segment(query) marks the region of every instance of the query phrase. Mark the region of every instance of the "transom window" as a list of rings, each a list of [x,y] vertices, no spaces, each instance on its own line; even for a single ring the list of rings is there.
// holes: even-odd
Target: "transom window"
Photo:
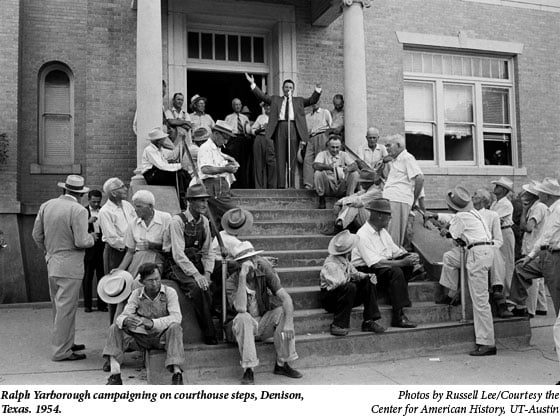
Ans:
[[[237,34],[215,33],[199,31],[189,31],[187,36],[188,40],[188,59],[220,61],[239,62],[261,64],[265,64],[266,60],[265,47],[265,40],[264,36],[258,36]]]
[[[407,149],[419,161],[437,166],[474,166],[513,165],[515,150],[513,114],[513,82],[511,72],[511,59],[492,57],[425,52],[406,50],[404,56],[404,86],[405,126]]]

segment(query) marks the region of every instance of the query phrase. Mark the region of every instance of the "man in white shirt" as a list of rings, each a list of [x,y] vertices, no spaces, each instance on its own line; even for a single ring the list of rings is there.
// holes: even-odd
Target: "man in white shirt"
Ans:
[[[390,170],[383,191],[383,197],[389,200],[391,204],[392,217],[389,225],[388,230],[393,240],[398,246],[402,246],[408,221],[409,214],[413,204],[417,202],[422,190],[424,182],[423,174],[415,158],[405,150],[405,138],[401,135],[397,134],[392,136],[387,137],[386,144],[387,152],[393,159],[389,164]]]
[[[240,166],[237,172],[235,188],[249,188],[249,167],[248,163],[251,161],[252,145],[249,118],[241,112],[243,107],[240,99],[234,98],[232,101],[232,109],[234,112],[226,116],[225,121],[232,129],[232,135],[225,146],[225,153],[231,156],[238,162]]]
[[[357,162],[361,170],[368,167],[372,169],[377,169],[381,161],[389,155],[385,146],[385,145],[378,143],[379,139],[379,130],[375,127],[369,127],[366,133],[367,147],[364,148],[363,153],[364,155],[363,162]],[[366,165],[362,164],[365,163]]]
[[[316,156],[321,151],[325,150],[328,139],[328,131],[332,123],[332,118],[330,112],[326,109],[320,107],[320,101],[312,105],[312,111],[306,115],[306,120],[309,136],[309,140],[306,145],[303,166],[303,176],[304,188],[309,189],[313,189],[313,175],[314,177],[313,163]]]
[[[196,134],[200,137],[210,133],[215,124],[214,120],[209,114],[205,113],[206,98],[196,94],[191,97],[190,106],[193,112],[189,114],[191,121],[192,126],[191,128],[193,135]]]
[[[192,144],[191,133],[191,119],[189,114],[182,109],[184,101],[184,97],[182,93],[178,92],[173,95],[172,103],[173,103],[171,108],[166,110],[164,114],[166,119],[166,124],[168,129],[167,132],[171,141],[176,145],[184,140],[189,146]]]

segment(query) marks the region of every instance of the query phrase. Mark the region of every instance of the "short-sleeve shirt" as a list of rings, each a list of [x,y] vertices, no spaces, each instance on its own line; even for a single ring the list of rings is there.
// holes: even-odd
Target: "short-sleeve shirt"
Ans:
[[[210,133],[213,127],[214,127],[215,123],[213,119],[210,115],[206,114],[202,114],[200,115],[196,113],[189,114],[192,125],[192,132],[194,133],[197,129],[201,127],[205,128]]]
[[[364,148],[364,162],[372,168],[374,168],[375,164],[379,161],[383,159],[384,157],[389,156],[385,146],[381,144],[377,144],[374,150],[372,150],[368,147]]]
[[[162,249],[166,252],[171,249],[171,244],[169,232],[169,227],[172,216],[168,213],[154,210],[154,215],[148,227],[140,216],[130,223],[125,235],[125,244],[128,249],[131,249],[136,251],[148,249],[148,241],[162,245]]]
[[[383,197],[391,201],[403,203],[412,206],[414,200],[413,187],[413,182],[412,178],[423,174],[415,158],[404,149],[396,159],[389,163],[390,169],[384,189],[383,193]]]
[[[397,257],[405,252],[395,244],[386,229],[382,229],[378,232],[367,222],[356,232],[360,239],[357,246],[353,249],[352,254],[351,262],[354,267],[361,267],[365,266],[370,267],[385,259],[391,259]]]
[[[197,159],[199,168],[201,169],[205,166],[225,167],[228,162],[224,157],[212,139],[208,139],[206,142],[201,145],[199,150]],[[224,177],[227,180],[229,180],[228,173],[216,174],[207,174],[201,173],[201,179],[216,178]]]
[[[544,225],[544,222],[548,214],[548,209],[546,205],[540,201],[536,201],[527,212],[527,222],[534,218],[536,225],[531,232],[525,232],[523,235],[521,253],[527,255],[531,251],[536,241],[542,232],[542,229]]]
[[[315,163],[319,163],[341,167],[343,168],[352,164],[354,161],[347,152],[341,151],[334,157],[328,150],[324,150],[319,152],[316,157],[314,161]]]
[[[505,196],[493,203],[489,210],[495,211],[499,215],[501,222],[501,226],[502,228],[510,226],[514,223],[512,218],[513,212],[513,206],[510,200]]]

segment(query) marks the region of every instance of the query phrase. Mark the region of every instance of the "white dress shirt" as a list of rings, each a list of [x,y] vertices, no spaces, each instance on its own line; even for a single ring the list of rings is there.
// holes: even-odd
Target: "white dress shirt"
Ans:
[[[540,235],[533,246],[532,251],[528,254],[530,258],[534,258],[542,246],[548,246],[555,250],[560,248],[560,199],[552,204],[548,209],[548,214],[545,221]]]
[[[257,131],[265,128],[268,124],[269,119],[269,115],[265,114],[260,114],[257,118],[255,122],[253,123],[252,128],[251,130],[253,135],[257,135]]]
[[[124,250],[125,246],[124,237],[130,222],[134,221],[137,216],[133,206],[128,202],[122,199],[120,207],[110,200],[108,200],[99,211],[99,218],[102,231],[102,240],[107,243],[112,247],[118,250]]]
[[[148,249],[148,243],[150,242],[162,245],[162,250],[167,253],[171,248],[171,243],[169,231],[169,227],[171,220],[170,213],[154,210],[154,216],[147,227],[142,218],[138,217],[131,222],[125,234],[125,244],[127,248],[137,251]]]
[[[309,136],[312,137],[316,135],[324,132],[331,127],[332,123],[332,117],[329,111],[323,108],[319,108],[311,113],[306,114],[306,120]]]
[[[226,116],[225,122],[230,125],[234,134],[241,134],[245,134],[248,130],[249,120],[247,116],[243,114],[232,113]],[[241,126],[243,127],[243,131],[240,133],[239,128],[238,120],[241,121]]]
[[[368,165],[373,169],[376,163],[381,160],[388,155],[386,148],[384,145],[378,143],[373,151],[370,147],[365,147],[363,153],[364,151],[364,162]]]
[[[490,210],[495,211],[499,215],[501,222],[501,227],[507,227],[513,225],[512,215],[513,213],[513,206],[509,199],[505,196],[498,200],[491,205]]]
[[[499,248],[503,245],[503,238],[502,231],[500,225],[500,220],[499,215],[495,212],[485,208],[481,208],[478,212],[485,222],[490,231],[492,235],[492,240],[494,243],[494,247]]]
[[[368,221],[356,232],[360,239],[357,246],[353,249],[351,261],[354,267],[360,267],[365,266],[370,267],[385,259],[392,259],[401,255],[406,252],[395,244],[386,229],[381,229],[379,232],[374,229]]]
[[[218,178],[222,177],[226,179],[230,185],[236,180],[233,174],[224,172],[220,174],[208,174],[202,173],[202,169],[206,166],[223,167],[227,166],[228,160],[224,156],[224,155],[219,149],[211,138],[200,146],[198,154],[198,166],[201,173],[201,178],[202,180],[210,178]]]
[[[524,232],[522,241],[522,245],[521,250],[522,254],[526,255],[532,250],[535,243],[539,237],[542,233],[545,220],[548,215],[548,210],[547,206],[543,203],[537,200],[533,204],[527,213],[526,219],[528,223],[532,218],[535,222],[535,226],[531,232]]]
[[[141,163],[141,170],[143,174],[154,166],[161,170],[170,172],[174,172],[179,171],[182,167],[181,163],[169,163],[167,160],[169,153],[160,148],[156,147],[152,142],[147,146],[146,146],[142,154]]]
[[[415,158],[404,149],[394,160],[389,163],[390,167],[389,173],[384,188],[383,197],[391,201],[403,203],[413,206],[414,196],[413,192],[414,184],[413,178],[423,174]]]
[[[238,237],[230,234],[223,230],[220,233],[224,246],[224,247],[227,252],[227,258],[233,258],[233,251],[241,242]],[[222,261],[222,259],[220,246],[217,237],[214,237],[212,244],[212,249],[216,256],[216,260]]]

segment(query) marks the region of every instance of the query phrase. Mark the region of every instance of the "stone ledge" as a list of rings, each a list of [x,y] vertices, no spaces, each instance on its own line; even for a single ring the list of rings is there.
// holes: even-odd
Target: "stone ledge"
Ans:
[[[39,164],[32,163],[30,166],[30,174],[82,174],[82,164],[55,165],[51,165]]]

